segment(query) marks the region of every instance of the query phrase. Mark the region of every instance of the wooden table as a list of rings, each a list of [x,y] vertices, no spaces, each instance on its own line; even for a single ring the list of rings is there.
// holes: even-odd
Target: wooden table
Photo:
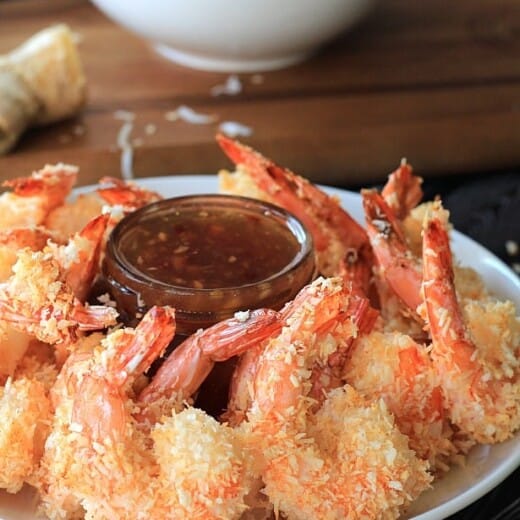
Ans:
[[[362,23],[303,64],[275,72],[239,75],[244,90],[237,96],[211,96],[211,87],[224,82],[229,75],[186,69],[160,58],[145,42],[115,25],[85,0],[5,0],[0,3],[0,53],[7,52],[36,31],[55,22],[66,22],[82,36],[80,50],[89,85],[89,101],[82,114],[73,120],[28,132],[10,154],[0,158],[0,177],[24,175],[46,163],[61,161],[81,166],[81,183],[93,182],[103,175],[120,175],[120,152],[116,143],[122,122],[113,116],[116,110],[128,110],[136,115],[131,137],[135,141],[134,172],[136,177],[180,173],[211,173],[230,164],[213,142],[218,123],[230,119],[251,127],[254,133],[244,140],[282,164],[314,180],[344,186],[383,179],[404,155],[423,176],[494,171],[520,165],[520,3],[516,0],[461,0],[449,3],[438,0],[381,0]],[[200,125],[166,121],[165,114],[182,104],[219,118],[216,124]]]

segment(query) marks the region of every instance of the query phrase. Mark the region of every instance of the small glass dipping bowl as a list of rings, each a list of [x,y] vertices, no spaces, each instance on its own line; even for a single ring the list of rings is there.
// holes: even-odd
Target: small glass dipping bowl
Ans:
[[[315,274],[314,250],[311,236],[298,219],[286,211],[271,204],[249,198],[227,195],[192,195],[163,200],[146,206],[127,216],[115,227],[109,239],[103,267],[104,281],[125,322],[132,325],[152,305],[169,305],[176,309],[177,334],[185,336],[232,316],[237,312],[266,307],[278,310],[296,295],[302,287],[311,282]]]

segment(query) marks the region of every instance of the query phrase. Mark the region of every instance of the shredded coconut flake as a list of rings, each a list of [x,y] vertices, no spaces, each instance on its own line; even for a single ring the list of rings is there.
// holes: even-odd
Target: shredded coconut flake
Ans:
[[[133,148],[131,146],[123,148],[121,156],[121,172],[123,180],[128,180],[133,178]]]
[[[205,114],[194,111],[193,109],[185,105],[180,105],[176,110],[165,112],[165,119],[171,122],[179,120],[192,124],[210,124],[215,122],[217,118],[211,114]]]
[[[130,122],[134,121],[135,117],[135,113],[125,110],[116,110],[114,113],[114,118],[121,121]]]
[[[105,293],[98,296],[97,299],[100,303],[111,307],[116,308],[116,303],[115,301],[111,299],[110,295],[107,293]]]
[[[239,321],[242,322],[248,321],[250,313],[249,311],[239,311],[234,314],[234,318]]]
[[[157,131],[157,126],[154,124],[150,123],[146,125],[144,129],[146,135],[150,136],[155,134]]]
[[[125,120],[119,131],[117,138],[117,144],[121,151],[120,166],[121,164],[121,174],[123,179],[128,180],[133,178],[133,148],[130,140],[130,136],[133,129],[133,123],[129,120]]]
[[[215,97],[222,95],[235,95],[239,94],[242,90],[242,83],[237,75],[234,74],[229,76],[224,84],[219,84],[212,87],[210,91],[211,95]]]
[[[237,122],[233,121],[223,121],[219,126],[219,130],[224,133],[230,137],[236,137],[240,136],[245,137],[251,136],[253,132],[252,128]]]

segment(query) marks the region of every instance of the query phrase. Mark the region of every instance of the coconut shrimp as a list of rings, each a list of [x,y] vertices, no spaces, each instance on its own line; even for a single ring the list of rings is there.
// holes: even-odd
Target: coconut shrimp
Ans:
[[[65,282],[63,273],[57,261],[48,253],[23,250],[18,253],[18,259],[13,268],[13,275],[5,282],[0,285],[0,319],[8,323],[14,328],[22,331],[46,343],[66,346],[76,338],[78,333],[101,329],[115,324],[117,315],[116,310],[108,307],[84,304],[79,301]]]
[[[18,330],[8,323],[0,320],[0,384],[4,384],[7,377],[12,376],[26,353],[33,340],[33,336],[26,332]]]
[[[110,218],[110,214],[102,214],[89,221],[82,230],[70,237],[67,243],[63,245],[59,245],[49,240],[44,252],[50,252],[57,261],[64,273],[64,280],[77,299],[84,302],[87,298],[99,270],[100,257],[105,245],[105,237]]]
[[[157,494],[159,498],[153,514],[158,518],[198,518],[203,519],[236,518],[248,508],[247,499],[255,483],[249,453],[242,448],[239,437],[233,428],[219,423],[204,412],[188,405],[191,397],[198,389],[216,362],[225,360],[257,346],[281,330],[281,320],[278,312],[268,309],[259,309],[254,311],[238,313],[233,317],[192,335],[177,347],[160,368],[150,383],[140,394],[138,402],[144,408],[139,417],[147,425],[155,424],[151,432],[154,454],[160,465]]]
[[[371,273],[371,257],[369,241],[365,231],[341,206],[337,199],[327,194],[305,179],[286,169],[279,166],[250,148],[219,133],[217,142],[228,156],[239,168],[235,175],[224,172],[220,172],[221,190],[252,196],[248,186],[254,185],[252,195],[283,207],[297,216],[308,228],[313,238],[317,256],[318,271],[325,276],[338,275],[342,269],[346,275],[355,265],[355,273],[350,280],[359,284],[363,292],[368,292]]]
[[[433,343],[431,355],[435,368],[439,374],[447,410],[453,423],[472,438],[481,443],[500,442],[510,437],[520,426],[520,320],[516,317],[513,303],[488,300],[469,301],[461,308],[454,282],[454,276],[448,232],[442,220],[435,211],[425,224],[423,243],[423,286],[425,311]]]
[[[234,429],[217,421],[201,410],[192,407],[188,407],[179,413],[174,413],[157,423],[151,433],[154,457],[160,468],[155,484],[156,490],[154,494],[156,501],[151,517],[160,520],[164,518],[208,520],[215,519],[236,519],[249,507],[246,501],[255,483],[251,469],[252,463],[249,452],[244,450],[240,438]]]
[[[318,361],[313,368],[310,376],[311,386],[308,397],[315,400],[314,411],[320,407],[329,391],[343,384],[343,369],[346,361],[350,354],[350,348],[357,334],[371,331],[380,314],[371,307],[367,298],[362,297],[349,285],[352,294],[346,299],[344,313],[350,317],[352,326],[357,332],[350,338],[346,338],[342,345],[332,352],[324,363]],[[222,417],[236,427],[245,419],[250,406],[253,393],[252,387],[263,350],[267,342],[262,342],[249,349],[241,355],[232,376],[229,394],[227,410]],[[310,287],[302,289],[293,301],[287,304],[281,312],[283,323],[290,321],[293,313],[297,311],[301,305],[305,305]]]
[[[459,461],[461,454],[466,452],[473,444],[457,435],[450,425],[443,401],[439,375],[435,370],[426,347],[416,342],[409,336],[399,332],[385,332],[374,330],[368,334],[364,334],[355,341],[349,353],[349,357],[344,369],[344,379],[366,398],[370,400],[383,399],[389,410],[395,417],[396,424],[400,431],[408,437],[410,446],[420,458],[428,461],[432,470],[436,472],[448,471],[451,463]]]
[[[165,410],[177,409],[195,393],[214,367],[215,363],[227,360],[234,356],[253,350],[281,329],[282,321],[279,313],[270,309],[259,309],[238,313],[233,317],[218,323],[204,330],[202,329],[189,337],[171,353],[155,374],[149,385],[140,393],[138,401],[145,406],[146,416],[158,419]]]
[[[45,228],[50,230],[64,242],[87,225],[92,219],[103,213],[104,202],[95,191],[77,195],[72,201],[68,201],[52,210],[45,220],[44,224]]]
[[[52,390],[51,395],[55,411],[51,432],[45,444],[45,450],[36,482],[41,498],[41,510],[50,518],[75,518],[85,516],[89,518],[147,518],[154,500],[150,484],[157,471],[145,437],[136,426],[133,417],[132,384],[164,350],[173,337],[175,326],[173,312],[166,308],[152,308],[135,329],[118,329],[99,341],[96,336],[94,344],[88,339],[82,342],[67,359]]]
[[[33,251],[40,251],[46,246],[48,241],[55,239],[55,235],[51,232],[39,226],[38,227],[22,228],[0,229],[0,282],[6,281],[12,274],[12,266],[16,263],[18,250],[25,248],[29,248]]]
[[[431,479],[427,471],[427,463],[419,460],[408,447],[406,437],[398,431],[383,401],[369,402],[348,385],[331,391],[319,411],[310,413],[315,400],[308,397],[311,386],[311,371],[316,362],[325,363],[334,351],[357,332],[346,312],[349,292],[338,279],[319,279],[305,289],[306,301],[295,309],[286,325],[278,336],[270,340],[260,357],[254,382],[254,399],[245,421],[240,427],[247,447],[252,450],[265,486],[265,491],[276,509],[291,518],[323,518],[396,518],[403,507],[427,487]]]
[[[413,245],[401,226],[402,222],[397,219],[393,211],[381,195],[373,190],[363,190],[362,195],[368,233],[377,262],[377,275],[374,279],[380,296],[384,303],[381,307],[383,316],[390,329],[398,329],[420,338],[421,334],[417,328],[417,323],[423,324],[421,310],[423,300],[421,296],[422,274],[422,233],[417,233],[421,243],[419,247]],[[482,280],[474,270],[468,267],[454,266],[455,280],[457,291],[463,300],[487,300],[490,296]],[[449,227],[449,214],[438,201],[424,204],[417,208],[421,217],[421,227],[428,214],[434,212],[445,227]],[[396,297],[403,303],[404,307],[395,301]],[[412,316],[416,322],[407,319]]]
[[[389,205],[376,190],[362,190],[363,207],[365,211],[367,230],[377,262],[379,271],[393,291],[403,300],[406,306],[414,311],[421,305],[420,289],[422,278],[422,272],[419,262],[410,252],[406,244],[406,240],[397,219]]]
[[[162,196],[155,192],[141,187],[137,184],[131,181],[124,181],[120,179],[112,177],[103,177],[100,181],[100,187],[97,192],[107,205],[114,206],[121,206],[125,212],[131,212],[143,206],[162,199]]]
[[[9,376],[0,388],[0,415],[3,419],[0,423],[0,487],[12,493],[18,492],[24,483],[31,483],[43,451],[44,442],[49,430],[52,415],[49,392],[56,379],[57,373],[50,350],[32,339],[28,345],[23,344],[23,354],[13,365]],[[20,337],[10,337],[12,350],[19,349],[18,342]]]
[[[0,282],[6,282],[13,274],[12,268],[18,258],[19,249],[26,248],[35,251],[43,249],[52,235],[42,228],[36,227],[34,228],[17,228],[6,230],[0,230]],[[31,335],[23,331],[18,330],[10,324],[0,320],[0,383],[4,384],[6,376],[12,376],[15,370],[33,339]]]
[[[121,217],[145,205],[156,201],[162,198],[159,194],[143,188],[132,182],[110,177],[103,177],[99,182],[98,187],[91,192],[79,194],[74,200],[65,203],[55,208],[45,219],[45,228],[52,230],[65,240],[81,230],[91,221],[103,213],[112,213],[110,230]],[[120,211],[109,211],[118,207]]]
[[[189,407],[179,412],[174,410],[161,414],[148,413],[146,424],[135,420],[136,404],[132,399],[129,378],[133,379],[166,347],[173,335],[173,314],[167,309],[153,308],[145,316],[133,333],[128,328],[115,332],[102,341],[103,349],[96,347],[93,354],[77,349],[65,364],[53,393],[53,399],[56,403],[56,420],[49,438],[42,471],[44,509],[51,518],[76,514],[83,507],[88,515],[97,518],[134,518],[136,510],[145,518],[236,518],[246,509],[244,500],[253,482],[249,469],[248,454],[242,451],[238,438],[230,427],[222,425],[202,411]],[[170,380],[180,395],[188,397],[187,391],[193,384],[193,374],[206,374],[208,351],[197,356],[202,332],[183,349],[180,356],[192,369],[174,363],[179,373]],[[227,342],[237,342],[239,333],[244,334],[244,318],[241,326],[231,320],[204,336],[207,341],[214,339],[227,351]],[[154,406],[154,400],[163,400],[170,388],[163,388],[164,376],[159,376],[146,395],[147,406]],[[249,317],[249,326],[261,330],[260,323],[269,327],[276,316],[259,314]],[[70,464],[72,457],[84,463]],[[188,357],[190,353],[197,357],[193,360]]]
[[[389,175],[387,182],[383,188],[381,193],[384,199],[399,220],[404,220],[408,215],[419,203],[423,197],[423,193],[421,188],[422,178],[414,175],[411,167],[404,158],[399,167]]]
[[[47,390],[42,382],[28,377],[23,377],[15,380],[9,378],[4,386],[0,388],[0,414],[2,418],[0,425],[0,487],[11,493],[15,493],[19,491],[25,482],[30,482],[42,454],[44,442],[49,429],[51,417],[51,408]]]
[[[70,192],[77,178],[77,168],[69,165],[59,164],[53,166],[47,165],[41,170],[35,172],[29,177],[13,179],[4,182],[3,187],[12,187],[13,191],[3,193],[0,197],[0,229],[6,229],[20,227],[29,227],[43,224],[47,216],[53,209],[62,204]]]

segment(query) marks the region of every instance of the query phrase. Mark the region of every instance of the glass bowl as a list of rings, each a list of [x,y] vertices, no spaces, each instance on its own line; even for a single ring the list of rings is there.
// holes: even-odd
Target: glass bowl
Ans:
[[[176,308],[177,334],[187,335],[232,316],[237,312],[265,307],[279,309],[315,277],[315,263],[312,239],[309,233],[298,219],[287,211],[268,203],[243,197],[227,195],[195,195],[166,199],[146,206],[122,219],[114,229],[109,238],[102,270],[104,281],[125,322],[132,324],[152,305],[168,305]]]

